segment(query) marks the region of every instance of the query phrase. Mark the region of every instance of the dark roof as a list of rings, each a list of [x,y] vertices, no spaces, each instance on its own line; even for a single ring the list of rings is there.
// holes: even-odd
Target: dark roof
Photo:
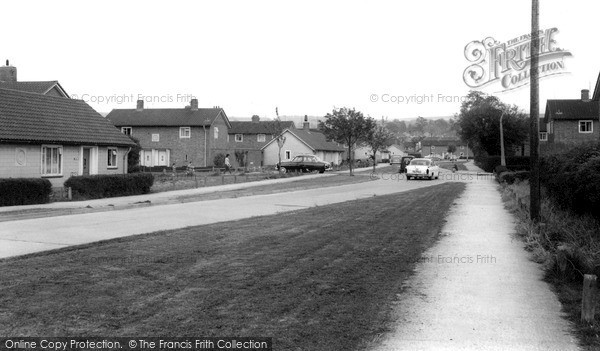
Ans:
[[[325,135],[320,132],[312,130],[307,131],[303,129],[287,129],[286,131],[294,135],[312,149],[316,151],[337,151],[342,152],[346,149],[342,147],[336,143],[327,141]],[[262,148],[264,149],[268,145],[277,139],[273,139]]]
[[[140,111],[133,109],[113,109],[106,117],[116,126],[207,126],[211,125],[221,113],[229,127],[229,122],[222,108],[200,108],[194,111],[189,107],[184,108],[172,108],[144,109]]]
[[[228,132],[230,134],[274,134],[275,129],[277,121],[260,121],[256,122],[248,121],[231,121],[231,127]],[[281,126],[282,130],[289,129],[294,127],[294,123],[291,121],[282,121]]]
[[[426,138],[421,141],[421,145],[424,146],[445,146],[453,144],[454,145],[458,145],[463,144],[460,139],[456,138],[446,138],[448,139],[440,138]]]
[[[24,81],[12,82],[0,81],[0,89],[9,89],[40,94],[45,94],[52,89],[56,87],[67,97],[69,96],[67,94],[57,81]]]
[[[134,145],[130,138],[123,134],[108,121],[82,100],[68,99],[57,97],[6,89],[0,89],[0,142],[55,143],[101,145]]]
[[[550,118],[556,120],[568,120],[591,119],[598,119],[599,115],[599,102],[592,100],[585,101],[580,99],[563,99],[559,100],[547,100],[544,118],[546,124]]]
[[[599,74],[595,87],[594,92],[591,100],[600,101],[600,74]]]

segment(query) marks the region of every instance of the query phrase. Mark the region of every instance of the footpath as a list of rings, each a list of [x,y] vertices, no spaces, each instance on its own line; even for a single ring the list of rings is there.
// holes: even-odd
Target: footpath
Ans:
[[[563,351],[578,350],[576,340],[570,332],[570,325],[563,317],[560,303],[548,284],[543,281],[543,273],[540,266],[531,260],[521,241],[515,237],[515,219],[505,208],[495,181],[491,180],[467,182],[467,189],[450,211],[439,241],[422,256],[415,273],[403,286],[393,310],[396,325],[391,333],[382,337],[372,351],[431,350],[558,350]],[[467,163],[468,172],[482,172],[475,165]]]

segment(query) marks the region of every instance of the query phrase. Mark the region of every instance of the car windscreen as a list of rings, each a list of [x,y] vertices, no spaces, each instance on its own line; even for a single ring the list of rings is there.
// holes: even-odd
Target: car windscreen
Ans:
[[[297,156],[291,161],[294,162],[302,162],[303,158],[304,157],[298,156]]]
[[[410,162],[411,167],[412,166],[429,166],[430,162],[431,161],[423,160],[414,160]]]

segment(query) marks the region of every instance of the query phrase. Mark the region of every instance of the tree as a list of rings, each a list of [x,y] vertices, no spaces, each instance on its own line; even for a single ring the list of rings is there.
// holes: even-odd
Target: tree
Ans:
[[[528,135],[528,124],[527,116],[514,105],[508,105],[500,101],[497,97],[477,91],[471,91],[461,106],[460,112],[455,123],[459,136],[470,145],[475,153],[481,155],[497,155],[500,151],[500,117],[504,111],[503,121],[504,141],[507,150],[513,150],[513,146],[522,144],[526,139]]]
[[[393,142],[394,136],[385,126],[375,125],[368,135],[366,143],[371,149],[373,153],[373,172],[375,172],[376,166],[376,156],[377,152],[382,152],[386,150]]]
[[[448,153],[453,154],[454,154],[455,151],[456,153],[456,145],[452,144],[448,146],[447,151]]]
[[[140,172],[140,153],[142,149],[138,138],[133,137],[129,135],[130,139],[136,144],[131,149],[127,156],[128,173],[133,173]]]
[[[286,137],[282,134],[285,130],[284,125],[281,120],[278,111],[277,106],[275,110],[276,115],[276,119],[273,121],[267,124],[267,128],[269,132],[273,137],[276,141],[278,148],[278,165],[282,164],[281,163],[281,151],[285,143]],[[279,170],[280,174],[281,172],[280,166]]]
[[[319,128],[325,135],[328,140],[333,140],[341,144],[347,145],[348,151],[349,170],[352,177],[353,171],[352,167],[353,161],[353,148],[358,144],[364,143],[375,126],[375,121],[370,118],[365,118],[361,112],[353,109],[345,108],[335,109],[330,113],[325,116],[325,121],[319,121]]]

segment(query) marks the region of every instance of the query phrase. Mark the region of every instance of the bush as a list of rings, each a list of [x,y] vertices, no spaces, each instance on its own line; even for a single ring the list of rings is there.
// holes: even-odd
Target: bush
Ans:
[[[0,179],[0,206],[11,206],[48,203],[50,200],[50,195],[52,191],[52,187],[50,182],[48,179],[38,178],[8,178],[4,179]]]
[[[215,155],[213,159],[213,163],[215,167],[224,167],[225,163],[225,155],[221,153],[219,153]]]
[[[475,164],[487,172],[493,172],[497,166],[501,165],[501,156],[475,156]],[[507,168],[512,171],[529,170],[530,158],[529,156],[506,156],[506,160]]]
[[[149,173],[136,173],[132,174],[99,175],[83,176],[74,176],[69,178],[65,183],[65,187],[71,187],[73,192],[74,196],[88,199],[95,198],[101,198],[144,194],[149,193],[154,181],[153,175]]]
[[[553,201],[561,208],[570,210],[579,214],[589,214],[600,220],[600,142],[576,147],[566,153],[544,157],[541,161],[540,181]]]
[[[507,171],[498,174],[497,178],[500,183],[513,184],[515,181],[515,172]]]

